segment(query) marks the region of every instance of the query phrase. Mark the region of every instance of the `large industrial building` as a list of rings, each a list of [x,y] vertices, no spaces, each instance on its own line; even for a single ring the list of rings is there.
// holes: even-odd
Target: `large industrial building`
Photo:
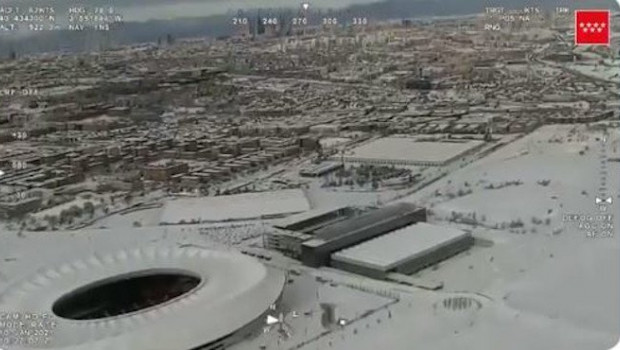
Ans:
[[[353,207],[336,207],[328,209],[319,209],[306,212],[283,219],[274,225],[274,229],[265,236],[265,246],[270,249],[274,249],[300,260],[306,265],[315,267],[328,265],[331,253],[348,247],[415,222],[426,221],[426,210],[411,203],[404,202],[366,211]]]
[[[470,247],[474,243],[470,233],[455,228],[426,224],[426,210],[408,202],[402,202],[361,213],[350,207],[342,207],[310,211],[280,220],[266,237],[265,246],[302,261],[304,265],[314,267],[329,266],[379,279],[386,279],[390,273],[410,274],[447,258]]]
[[[335,253],[331,257],[331,265],[341,269],[374,278],[385,279],[389,273],[394,272],[405,274],[412,274],[427,266],[434,264],[468,248],[473,244],[473,239],[470,233],[458,229],[419,222]]]
[[[345,153],[343,156],[337,156],[338,160],[342,160],[350,163],[361,163],[379,165],[424,166],[442,166],[450,163],[458,159],[479,149],[484,145],[484,141],[466,140],[444,140],[440,142],[436,142],[418,141],[414,138],[406,137],[386,137],[371,141]]]
[[[426,210],[411,203],[403,202],[372,210],[364,214],[352,217],[324,227],[313,232],[313,238],[301,243],[301,260],[305,265],[315,267],[329,265],[331,254],[337,251],[400,228],[416,222],[426,221]]]
[[[315,231],[327,226],[355,215],[356,211],[354,208],[345,206],[320,209],[316,209],[295,215],[282,219],[277,223],[274,226],[281,229],[306,233]]]
[[[264,243],[267,248],[277,250],[287,255],[297,259],[301,258],[301,247],[302,243],[314,238],[314,232],[322,228],[347,219],[355,215],[360,211],[352,207],[342,206],[344,207],[336,207],[312,210],[282,219],[274,225],[274,229],[266,235],[266,239]]]

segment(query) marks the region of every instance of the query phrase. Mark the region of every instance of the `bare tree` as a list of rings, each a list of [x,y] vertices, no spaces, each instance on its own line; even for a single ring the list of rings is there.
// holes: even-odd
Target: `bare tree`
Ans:
[[[95,208],[92,202],[88,201],[86,202],[85,202],[83,207],[85,212],[92,218],[94,214]]]

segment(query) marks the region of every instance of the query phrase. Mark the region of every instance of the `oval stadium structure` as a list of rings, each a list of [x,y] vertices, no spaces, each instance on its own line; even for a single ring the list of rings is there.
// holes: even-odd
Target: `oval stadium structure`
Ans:
[[[50,349],[95,350],[100,349],[161,350],[220,349],[231,342],[252,332],[263,322],[265,315],[281,295],[285,280],[284,273],[267,267],[255,259],[238,253],[192,247],[149,247],[99,253],[52,266],[45,266],[13,283],[0,294],[0,310],[27,312],[52,315],[56,325],[50,332],[49,345],[7,345],[11,349],[45,348]]]

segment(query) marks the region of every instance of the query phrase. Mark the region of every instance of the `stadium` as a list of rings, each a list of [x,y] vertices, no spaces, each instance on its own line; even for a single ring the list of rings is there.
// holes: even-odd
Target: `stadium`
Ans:
[[[147,248],[121,249],[74,258],[52,265],[43,265],[38,269],[23,275],[5,288],[0,296],[0,310],[18,310],[31,313],[52,315],[56,325],[50,330],[49,343],[44,347],[54,349],[127,349],[137,350],[180,349],[221,349],[260,330],[268,311],[280,298],[284,285],[285,277],[283,273],[266,267],[253,258],[237,253],[193,247],[152,246]],[[12,344],[10,349],[27,349],[32,347]]]

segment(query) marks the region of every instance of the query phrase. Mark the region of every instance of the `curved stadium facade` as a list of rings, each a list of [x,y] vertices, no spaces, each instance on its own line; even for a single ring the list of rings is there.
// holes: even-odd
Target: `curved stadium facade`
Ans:
[[[270,307],[280,299],[285,280],[283,272],[268,268],[253,258],[237,253],[191,247],[149,247],[98,253],[67,261],[55,266],[44,266],[30,274],[26,274],[0,292],[0,310],[18,310],[25,312],[54,315],[55,325],[45,349],[101,350],[106,349],[149,350],[171,350],[222,349],[232,343],[257,331]],[[10,349],[29,349],[42,347],[13,344]]]

